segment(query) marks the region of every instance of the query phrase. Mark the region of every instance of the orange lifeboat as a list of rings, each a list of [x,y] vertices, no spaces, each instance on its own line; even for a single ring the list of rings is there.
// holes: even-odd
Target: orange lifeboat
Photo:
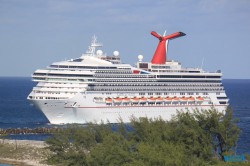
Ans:
[[[172,104],[178,104],[180,99],[178,98],[180,97],[176,97],[176,96],[172,98]]]
[[[191,104],[195,104],[195,98],[191,96],[188,98],[188,103]]]
[[[196,97],[196,100],[197,104],[202,104],[204,100],[204,98],[200,96]]]
[[[195,101],[195,98],[191,96],[187,99],[190,101]]]
[[[160,97],[156,98],[156,104],[161,104],[163,102],[163,98],[159,96]]]
[[[142,97],[141,99],[140,97],[140,101],[145,102],[147,101],[147,98],[146,97]]]
[[[125,98],[122,99],[124,103],[125,102],[130,102],[130,98],[125,97]]]
[[[155,101],[157,99],[153,97],[151,97],[147,100],[151,101]]]
[[[168,101],[172,101],[172,98],[170,97],[166,97],[165,100]]]
[[[157,99],[156,97],[156,101],[163,101],[163,98],[162,97],[158,97]]]
[[[204,99],[204,98],[200,96],[199,96],[195,98],[198,100],[201,101],[205,100]]]
[[[177,101],[179,101],[179,98],[175,96],[175,98],[174,96],[172,100]]]
[[[114,98],[114,102],[122,102],[122,98],[116,97],[118,98]]]
[[[107,98],[105,99],[106,103],[112,103],[112,98]]]
[[[140,98],[135,97],[131,99],[133,103],[134,102],[139,102]]]
[[[187,101],[189,99],[184,96],[180,98],[182,101]]]

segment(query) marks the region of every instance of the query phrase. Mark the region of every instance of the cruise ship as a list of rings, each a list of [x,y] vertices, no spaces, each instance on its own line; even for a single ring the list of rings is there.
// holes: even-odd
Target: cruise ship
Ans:
[[[43,112],[51,124],[84,123],[94,122],[97,123],[119,123],[121,120],[126,123],[129,123],[132,117],[137,118],[141,117],[156,118],[161,118],[164,120],[169,120],[179,111],[183,111],[204,110],[214,108],[220,112],[224,113],[229,101],[226,95],[222,82],[222,74],[220,70],[213,72],[207,72],[200,68],[183,68],[179,62],[167,59],[167,48],[169,41],[186,35],[182,32],[177,32],[170,35],[160,35],[154,31],[150,33],[159,40],[159,42],[151,62],[144,62],[142,54],[138,56],[138,61],[135,66],[121,63],[120,55],[118,51],[114,51],[110,57],[101,50],[102,44],[98,43],[96,37],[93,37],[91,44],[85,54],[77,58],[53,63],[45,69],[38,69],[33,73],[32,78],[37,84],[32,90],[27,98],[39,109]]]

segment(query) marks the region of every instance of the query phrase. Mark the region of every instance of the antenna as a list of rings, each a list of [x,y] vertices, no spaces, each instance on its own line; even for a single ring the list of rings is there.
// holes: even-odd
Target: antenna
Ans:
[[[163,36],[166,36],[166,32],[167,32],[165,29]]]
[[[97,47],[102,47],[102,44],[97,42],[97,37],[95,35],[92,37],[92,41],[90,47],[89,45],[87,52],[86,50],[86,54],[93,56],[95,55],[95,51]]]
[[[204,62],[204,57],[203,57],[201,67],[202,70]]]

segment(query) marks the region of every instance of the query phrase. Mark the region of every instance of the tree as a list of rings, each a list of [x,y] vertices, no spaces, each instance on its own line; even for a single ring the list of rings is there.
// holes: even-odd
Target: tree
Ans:
[[[237,146],[236,147],[237,143],[240,133],[240,129],[237,125],[237,119],[233,119],[233,109],[229,107],[225,110],[225,114],[220,113],[213,108],[209,110],[205,110],[201,111],[196,110],[194,113],[194,116],[197,121],[204,131],[206,131],[212,138],[212,143],[215,150],[215,154],[219,154],[220,158],[223,159],[223,155],[227,154],[231,154],[235,153]]]
[[[213,158],[218,150],[220,157],[227,153],[235,150],[236,144],[240,131],[232,115],[232,110],[228,109],[225,116],[214,109],[199,111],[195,109],[192,113],[188,112],[179,112],[171,121],[165,121],[160,118],[156,119],[140,118],[131,118],[131,124],[120,123],[115,125],[109,124],[89,124],[85,127],[74,125],[62,130],[47,141],[48,147],[53,153],[48,159],[49,163],[64,165],[85,165],[89,166],[110,165],[132,166],[137,165],[149,166],[154,165],[201,165],[216,164],[216,158]]]
[[[210,160],[213,154],[212,152],[213,148],[212,143],[212,139],[211,135],[207,131],[203,129],[196,117],[195,114],[192,114],[188,112],[184,113],[179,112],[175,118],[174,120],[170,121],[170,125],[171,125],[174,131],[172,134],[172,136],[171,140],[174,142],[179,142],[184,144],[188,152],[188,154],[198,158],[201,158],[206,161]]]
[[[221,120],[217,126],[215,126],[213,131],[211,132],[214,134],[218,141],[218,146],[220,153],[219,153],[221,157],[226,154],[235,154],[237,146],[237,142],[241,131],[237,125],[237,119],[234,119],[233,116],[233,110],[230,108],[229,107],[226,111],[225,117],[224,115],[221,119]]]

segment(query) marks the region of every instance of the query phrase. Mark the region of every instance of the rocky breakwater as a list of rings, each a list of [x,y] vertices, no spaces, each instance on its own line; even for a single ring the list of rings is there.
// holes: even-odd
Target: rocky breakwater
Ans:
[[[29,134],[49,134],[57,132],[58,132],[62,129],[56,127],[50,128],[40,127],[42,128],[14,128],[0,129],[0,135],[12,135]]]

